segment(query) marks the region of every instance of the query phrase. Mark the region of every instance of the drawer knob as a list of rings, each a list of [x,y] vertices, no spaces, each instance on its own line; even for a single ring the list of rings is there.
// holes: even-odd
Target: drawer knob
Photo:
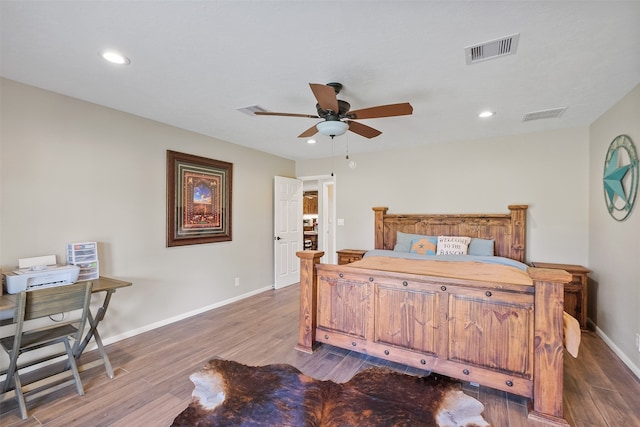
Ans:
[[[487,297],[491,297],[492,296],[492,292],[490,291],[486,291],[485,294]]]
[[[507,380],[509,381],[506,381],[506,385],[509,387],[512,387],[513,386],[513,382],[511,380]]]
[[[373,282],[374,280],[373,276],[372,278],[371,276],[369,279],[370,282]]]
[[[463,374],[468,375],[469,375],[469,371],[468,369],[464,369],[463,372]]]
[[[442,285],[444,286],[441,286],[441,290],[444,291],[446,291],[447,287],[446,289],[446,286]]]
[[[344,277],[344,274],[343,273],[339,273],[339,277],[342,278]]]
[[[329,338],[329,336],[325,334],[324,337],[324,338],[328,340]]]
[[[421,359],[420,362],[422,365],[426,365],[426,361],[425,359]]]
[[[407,281],[403,281],[402,285],[404,286],[408,286],[408,282]]]
[[[352,342],[352,344],[351,342],[352,346],[356,347],[355,346],[357,345],[356,342]]]
[[[389,355],[389,350],[385,350],[384,353],[385,355]]]

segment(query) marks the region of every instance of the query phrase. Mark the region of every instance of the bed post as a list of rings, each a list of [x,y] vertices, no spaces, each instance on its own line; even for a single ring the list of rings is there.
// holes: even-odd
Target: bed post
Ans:
[[[563,338],[564,284],[571,281],[572,275],[562,270],[557,270],[537,268],[529,268],[529,273],[534,282],[534,304],[535,308],[534,323],[533,403],[529,410],[528,418],[556,426],[570,426],[563,416],[563,361],[564,351]]]
[[[384,224],[383,222],[384,216],[389,209],[386,207],[373,207],[374,215],[374,232],[375,240],[374,249],[384,249]]]
[[[526,219],[526,216],[528,205],[509,205],[508,207],[511,212],[511,224],[512,234],[510,252],[509,258],[517,260],[525,264]]]
[[[324,251],[315,251],[307,250],[305,251],[299,251],[295,254],[300,258],[300,296],[299,319],[299,335],[298,342],[294,349],[307,353],[313,353],[316,344],[315,338],[317,299],[317,272],[315,266],[320,262],[320,258],[324,255]]]

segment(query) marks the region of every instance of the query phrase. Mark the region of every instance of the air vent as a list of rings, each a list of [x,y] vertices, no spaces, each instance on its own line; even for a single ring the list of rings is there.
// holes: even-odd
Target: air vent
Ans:
[[[466,47],[465,50],[466,63],[469,65],[479,62],[516,53],[519,38],[519,34],[514,34],[502,38]]]
[[[525,113],[523,117],[523,121],[529,121],[541,119],[554,118],[560,117],[568,107],[561,107],[563,108],[558,108],[538,111],[534,112]]]
[[[258,105],[253,105],[245,107],[239,108],[238,107],[237,111],[252,116],[254,116],[255,112],[266,112],[267,110],[263,108]]]

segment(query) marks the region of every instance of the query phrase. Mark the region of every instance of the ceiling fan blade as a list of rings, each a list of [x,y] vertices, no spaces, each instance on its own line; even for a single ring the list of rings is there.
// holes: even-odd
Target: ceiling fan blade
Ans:
[[[349,126],[349,130],[353,132],[369,139],[379,136],[382,132],[378,130],[358,122],[352,121],[345,121]]]
[[[320,106],[324,110],[330,110],[336,113],[339,111],[339,108],[335,90],[333,87],[326,85],[309,83],[311,89]]]
[[[408,115],[412,114],[413,108],[409,103],[399,103],[397,104],[392,104],[362,109],[348,112],[347,117],[351,119],[364,119],[388,117],[397,116]]]
[[[297,137],[301,138],[305,138],[310,137],[316,134],[318,131],[315,125],[313,126],[302,133]]]
[[[313,118],[318,119],[319,117],[320,116],[304,114],[289,113],[267,112],[261,112],[259,111],[254,113],[256,115],[276,116],[295,117]]]

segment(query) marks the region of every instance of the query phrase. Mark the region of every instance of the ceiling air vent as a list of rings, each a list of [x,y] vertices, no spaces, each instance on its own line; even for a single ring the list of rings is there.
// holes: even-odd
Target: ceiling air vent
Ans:
[[[252,105],[245,107],[239,108],[236,110],[247,115],[254,116],[256,112],[266,112],[267,110],[263,108],[258,105]]]
[[[502,38],[466,47],[465,50],[466,63],[469,65],[479,62],[516,53],[519,38],[519,34],[514,34]]]
[[[522,120],[525,121],[529,121],[541,119],[554,118],[560,117],[568,107],[559,108],[544,110],[533,112],[525,113]]]

